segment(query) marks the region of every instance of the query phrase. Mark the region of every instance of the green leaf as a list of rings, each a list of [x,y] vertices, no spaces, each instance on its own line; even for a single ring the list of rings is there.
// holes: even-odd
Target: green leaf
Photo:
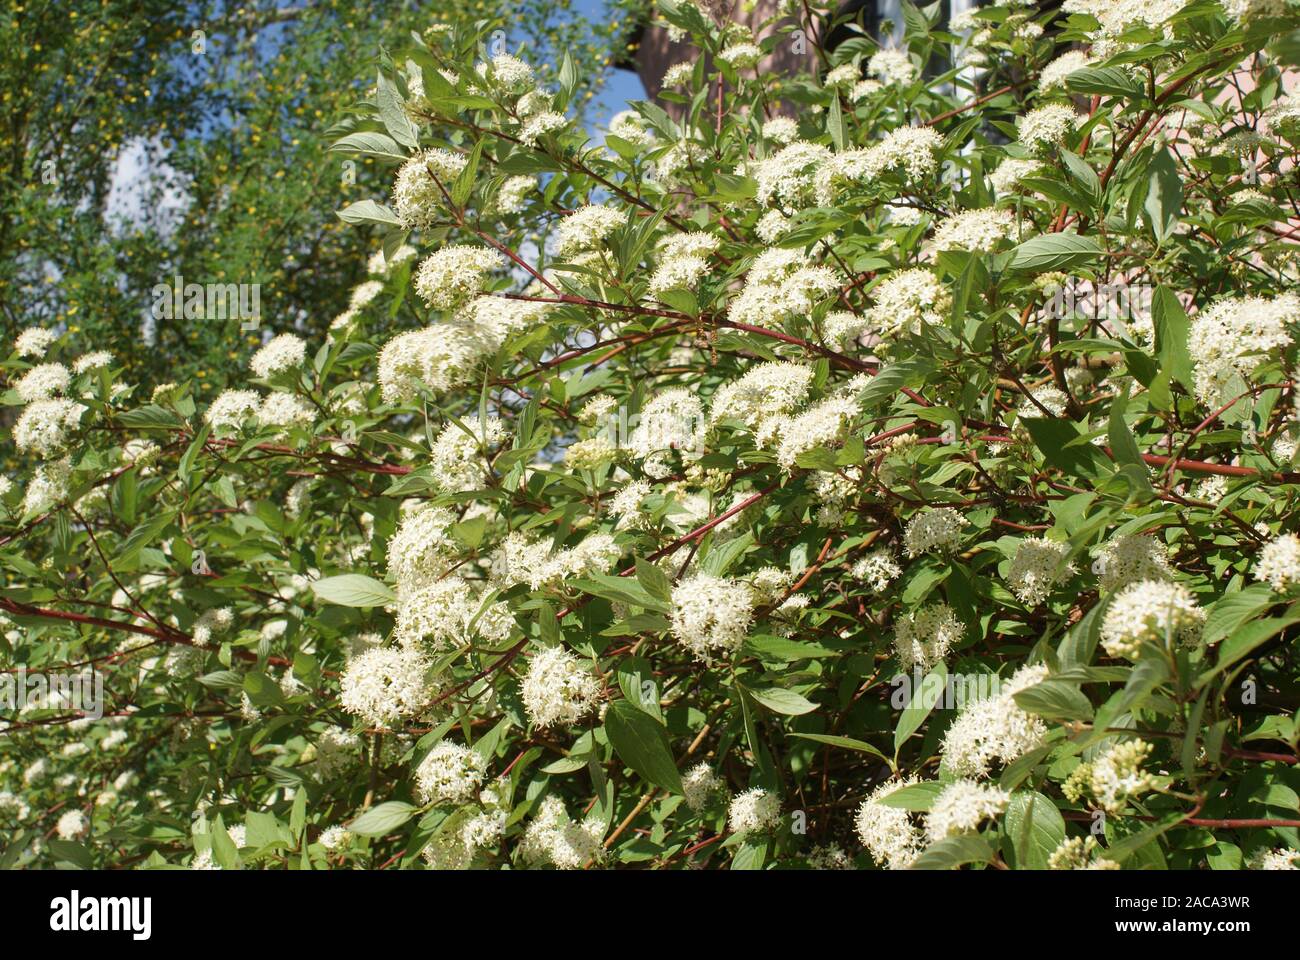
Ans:
[[[363,813],[350,824],[347,829],[360,836],[373,837],[383,836],[406,823],[420,809],[412,804],[399,801],[386,801]]]
[[[1202,631],[1202,639],[1207,644],[1214,644],[1227,637],[1244,623],[1271,607],[1277,601],[1269,584],[1258,583],[1249,585],[1240,590],[1226,594],[1209,607],[1208,615]]]
[[[1130,98],[1139,97],[1142,92],[1141,86],[1129,73],[1118,67],[1087,67],[1070,73],[1066,81],[1071,92],[1090,95],[1112,95]]]
[[[816,709],[817,705],[791,690],[777,687],[767,688],[750,688],[749,692],[757,702],[775,712],[787,715],[800,715],[808,713]]]
[[[881,751],[867,742],[843,736],[825,734],[805,733],[793,732],[787,735],[794,738],[804,739],[824,744],[854,751],[867,753],[889,762],[889,758]]]
[[[1094,714],[1092,704],[1076,685],[1050,679],[1014,694],[1015,702],[1021,709],[1049,720],[1090,720]]]
[[[389,227],[401,227],[402,223],[394,212],[388,207],[372,200],[367,199],[352,203],[347,207],[337,212],[337,216],[345,222],[353,224],[371,223]]]
[[[340,152],[374,157],[387,160],[402,161],[407,160],[407,155],[393,138],[381,133],[370,131],[362,131],[345,136],[329,147],[329,152]]]
[[[1048,857],[1065,838],[1065,822],[1059,811],[1049,798],[1036,791],[1026,790],[1014,792],[1007,806],[1004,821],[1005,834],[1010,838],[1015,855],[1015,866],[1019,869],[1046,869]]]
[[[894,749],[896,757],[904,742],[918,730],[937,704],[942,703],[948,674],[946,665],[940,661],[921,682],[918,689],[912,690],[910,698],[900,714],[894,733]],[[904,675],[904,682],[911,683],[914,678]],[[938,696],[931,695],[937,686]]]
[[[1034,237],[1020,244],[1011,251],[1010,269],[1034,272],[1045,272],[1080,266],[1097,260],[1104,251],[1091,236],[1063,233],[1055,233]]]
[[[1289,616],[1282,618],[1268,618],[1252,621],[1236,629],[1231,636],[1220,644],[1216,665],[1212,670],[1198,678],[1198,683],[1202,683],[1248,655],[1257,648],[1267,642],[1287,628],[1299,622],[1300,617]]]
[[[620,759],[648,782],[676,794],[683,792],[680,776],[672,757],[666,729],[655,719],[626,700],[616,700],[610,706],[605,717],[605,730],[611,744]]]
[[[1190,321],[1177,296],[1165,286],[1158,286],[1154,292],[1152,304],[1152,316],[1155,332],[1155,343],[1161,369],[1181,385],[1189,394],[1194,394],[1193,366],[1188,347]]]
[[[1148,190],[1143,206],[1143,212],[1155,235],[1157,246],[1162,245],[1173,232],[1179,221],[1183,198],[1182,181],[1171,152],[1166,148],[1156,153],[1148,169]]]
[[[932,845],[913,862],[911,870],[950,870],[969,863],[990,863],[994,857],[994,852],[987,842],[978,836],[959,835],[946,838]]]
[[[343,606],[368,608],[394,603],[397,599],[395,593],[385,584],[372,578],[358,574],[346,574],[318,580],[312,583],[312,590],[317,598],[327,603]]]
[[[879,802],[886,806],[917,812],[925,812],[930,810],[935,799],[947,784],[937,781],[926,781],[901,787],[879,798]]]
[[[414,125],[406,114],[404,102],[398,90],[388,79],[381,70],[377,72],[376,97],[380,118],[388,132],[398,143],[413,149],[418,147],[418,139]]]

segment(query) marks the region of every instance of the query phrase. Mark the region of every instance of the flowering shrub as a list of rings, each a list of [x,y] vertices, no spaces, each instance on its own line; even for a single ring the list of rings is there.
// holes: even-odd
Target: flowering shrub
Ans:
[[[908,4],[896,47],[858,35],[820,54],[818,76],[774,76],[762,67],[774,47],[811,36],[802,8],[759,38],[686,2],[659,0],[658,16],[708,55],[671,67],[662,103],[635,103],[594,138],[566,113],[578,76],[569,62],[546,89],[521,54],[482,55],[485,32],[436,31],[384,68],[335,150],[393,164],[393,195],[350,204],[339,216],[377,236],[370,274],[319,343],[282,331],[248,359],[248,379],[213,397],[184,384],[129,384],[111,359],[55,330],[18,331],[5,369],[23,474],[3,483],[7,675],[94,669],[104,680],[101,720],[54,694],[26,703],[0,744],[4,862],[297,867],[956,867],[1297,867],[1298,604],[1296,340],[1300,335],[1295,201],[1300,102],[1287,92],[1297,11],[1279,0],[992,5],[944,25]]]

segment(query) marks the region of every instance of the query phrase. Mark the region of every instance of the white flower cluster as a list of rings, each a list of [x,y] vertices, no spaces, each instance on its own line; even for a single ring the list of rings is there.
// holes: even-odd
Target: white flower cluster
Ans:
[[[857,835],[874,861],[878,864],[892,870],[908,869],[925,847],[924,833],[908,809],[885,804],[882,800],[898,790],[916,783],[916,778],[908,777],[901,780],[886,781],[877,786],[859,807],[855,821]]]
[[[1173,571],[1169,564],[1167,547],[1152,536],[1137,534],[1128,534],[1116,538],[1103,545],[1098,552],[1094,567],[1099,576],[1102,591],[1113,592],[1130,584],[1142,581],[1173,579]]]
[[[417,793],[422,803],[466,803],[474,797],[483,781],[485,766],[483,759],[477,751],[444,739],[438,743],[417,766],[415,773]]]
[[[285,333],[274,337],[258,350],[250,360],[250,368],[257,377],[264,379],[302,365],[305,357],[306,343],[294,334]]]
[[[944,322],[952,304],[951,294],[934,273],[928,269],[917,267],[894,272],[885,277],[871,291],[874,302],[866,320],[877,329],[883,337],[892,338],[904,333],[920,334],[926,325],[938,325]]]
[[[989,175],[994,192],[1000,196],[1004,196],[1014,193],[1021,180],[1031,177],[1040,172],[1041,166],[1040,162],[1033,159],[1009,157],[999,164]]]
[[[431,449],[429,461],[435,481],[442,490],[453,492],[473,490],[484,486],[487,466],[481,451],[499,447],[508,437],[508,428],[498,417],[490,416],[481,425],[475,416],[463,421],[463,425],[453,422],[446,424],[436,437]]]
[[[590,573],[605,573],[619,561],[622,551],[612,536],[606,533],[591,533],[574,546],[557,550],[548,541],[535,541],[517,530],[506,537],[494,559],[493,574],[495,582],[503,588],[526,582],[533,591],[562,584],[565,580],[584,576]]]
[[[28,404],[13,427],[13,439],[18,450],[30,452],[44,459],[60,455],[71,443],[70,431],[78,426],[87,408],[74,401],[62,398],[39,399]]]
[[[942,767],[956,776],[971,779],[986,778],[994,761],[1006,765],[1044,744],[1048,731],[1046,724],[1039,718],[1026,712],[1015,703],[1014,695],[1045,680],[1049,671],[1044,664],[1022,666],[1009,680],[999,685],[998,693],[974,701],[963,709],[947,730],[942,747]]]
[[[874,593],[882,593],[890,583],[901,575],[902,571],[890,549],[886,547],[879,547],[856,561],[850,571],[850,575],[856,580],[865,582]]]
[[[936,602],[901,616],[895,624],[894,644],[901,668],[906,674],[916,668],[925,673],[945,658],[954,645],[962,638],[965,628],[955,612],[946,602]]]
[[[1040,74],[1038,90],[1040,94],[1065,87],[1067,78],[1073,73],[1088,66],[1092,61],[1089,54],[1081,50],[1070,50],[1055,59],[1044,67]]]
[[[1076,571],[1073,563],[1069,561],[1070,545],[1066,543],[1041,537],[1024,538],[1018,546],[1007,576],[1008,582],[1014,594],[1028,607],[1037,607],[1046,600],[1055,586],[1068,580]]]
[[[432,665],[421,653],[413,649],[378,646],[362,651],[350,659],[340,681],[340,702],[343,708],[369,726],[383,729],[392,727],[400,721],[418,716],[429,707],[439,691],[439,685],[428,676]]]
[[[1100,807],[1110,813],[1119,813],[1128,800],[1155,788],[1158,784],[1154,776],[1142,770],[1142,764],[1149,756],[1153,749],[1150,743],[1136,739],[1112,745],[1092,760],[1081,763],[1070,775],[1062,786],[1062,792],[1071,802],[1076,802],[1085,794],[1090,794]]]
[[[1108,655],[1117,658],[1137,659],[1144,643],[1171,645],[1173,641],[1194,642],[1207,615],[1186,587],[1169,581],[1151,580],[1130,584],[1115,595],[1106,611],[1101,630],[1101,641]]]
[[[675,639],[699,660],[709,663],[716,659],[730,657],[744,641],[753,618],[755,599],[752,588],[743,582],[702,573],[695,573],[676,584],[672,590],[671,628]]]
[[[728,827],[734,834],[746,834],[774,829],[780,824],[781,814],[779,798],[767,790],[755,787],[743,792],[732,798],[728,810]]]
[[[666,459],[673,450],[687,454],[696,452],[702,448],[706,425],[702,402],[694,393],[683,388],[672,388],[656,394],[642,409],[636,424],[627,441],[626,450],[641,462],[646,475],[659,479],[669,476],[670,470]]]
[[[670,237],[660,245],[658,253],[658,266],[648,282],[648,289],[651,295],[657,297],[670,289],[694,289],[709,270],[708,257],[718,250],[720,243],[718,237],[702,232],[694,231]]]
[[[500,253],[483,246],[455,244],[437,250],[420,264],[414,276],[413,289],[430,308],[445,311],[457,308],[482,290],[488,274],[504,265],[504,259]]]
[[[878,51],[869,59],[867,67],[868,73],[889,85],[908,85],[916,78],[916,70],[907,52],[899,49],[886,48]]]
[[[393,191],[394,212],[407,228],[427,228],[445,211],[453,186],[467,164],[467,157],[450,150],[436,148],[423,151],[413,156],[404,163],[397,173]]]
[[[403,646],[419,647],[426,642],[430,650],[437,651],[466,643],[475,635],[494,642],[505,641],[515,626],[508,605],[499,600],[484,607],[483,597],[470,583],[458,577],[449,576],[443,579],[412,586],[399,584],[395,636]]]
[[[530,658],[528,669],[521,684],[520,693],[531,723],[539,727],[574,724],[592,711],[601,695],[601,683],[591,670],[569,651],[559,646],[542,648]]]
[[[925,820],[926,837],[931,844],[951,836],[973,831],[986,819],[997,816],[1004,810],[1010,798],[1010,793],[998,787],[969,780],[957,780],[944,787],[935,798]]]
[[[763,327],[774,327],[789,315],[806,315],[823,299],[836,291],[840,285],[836,275],[830,268],[813,263],[802,250],[790,248],[770,248],[757,256],[751,266],[743,290],[728,305],[728,318],[731,322]]]
[[[1047,864],[1049,870],[1120,870],[1120,863],[1101,856],[1097,853],[1101,849],[1094,836],[1065,838],[1049,856]]]
[[[710,766],[707,762],[700,762],[682,775],[683,795],[686,804],[692,811],[699,812],[705,808],[713,796],[726,792],[725,783]]]
[[[815,183],[817,172],[831,157],[832,153],[826,146],[805,141],[797,141],[789,144],[772,156],[757,163],[750,172],[757,184],[756,197],[759,203],[765,205],[775,204],[788,208],[798,209],[811,205],[815,199]]]
[[[551,308],[552,304],[493,296],[481,296],[471,302],[447,321],[398,335],[386,343],[379,356],[378,375],[383,399],[392,404],[416,397],[422,388],[440,394],[474,380],[484,360],[495,354],[509,336],[531,328],[542,321]]]
[[[1062,144],[1069,133],[1081,125],[1086,118],[1069,105],[1058,103],[1051,103],[1032,110],[1018,119],[1019,142],[1029,147],[1042,148]]]
[[[962,529],[970,523],[956,509],[944,507],[927,509],[915,515],[908,523],[904,531],[904,543],[909,559],[928,552],[951,552],[959,546]]]
[[[1275,592],[1283,592],[1300,582],[1300,538],[1293,534],[1280,534],[1261,549],[1253,571],[1255,579],[1269,583]]]
[[[520,846],[522,857],[531,864],[550,864],[559,869],[580,869],[590,861],[597,863],[603,862],[604,852],[602,843],[604,825],[595,814],[591,814],[581,823],[574,822],[568,815],[561,799],[548,795],[543,800],[534,819],[529,823]]]
[[[1222,300],[1199,312],[1192,320],[1188,340],[1188,348],[1194,363],[1194,383],[1198,397],[1207,407],[1216,408],[1236,397],[1229,387],[1235,374],[1246,380],[1274,352],[1293,343],[1293,332],[1300,321],[1300,295],[1285,293],[1271,300],[1261,297],[1231,298]]]
[[[947,218],[936,225],[932,243],[934,249],[938,251],[956,250],[992,252],[1001,241],[1012,237],[1016,231],[1012,211],[990,207],[963,211]]]
[[[14,354],[20,358],[38,358],[43,357],[50,347],[57,341],[58,337],[54,332],[38,327],[25,328],[14,340]]]
[[[598,249],[616,229],[626,224],[628,216],[626,212],[611,207],[589,204],[578,209],[560,221],[557,231],[557,253],[561,258],[585,251]]]
[[[817,167],[815,181],[815,199],[819,206],[833,206],[841,190],[848,185],[858,183],[873,183],[886,174],[900,171],[907,181],[917,183],[934,174],[938,168],[937,152],[942,144],[942,137],[930,127],[908,127],[898,128],[888,133],[880,142],[869,147],[852,149],[835,154]]]

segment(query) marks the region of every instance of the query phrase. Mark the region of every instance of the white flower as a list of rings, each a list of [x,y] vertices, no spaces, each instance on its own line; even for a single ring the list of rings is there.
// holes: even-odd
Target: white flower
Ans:
[[[781,818],[779,798],[762,788],[753,788],[735,796],[731,801],[728,810],[728,826],[732,833],[741,834],[771,830],[779,825]]]
[[[742,582],[696,572],[673,587],[670,619],[673,637],[699,660],[709,663],[718,658],[728,658],[739,648],[746,636],[753,616],[754,596],[751,588]]]
[[[856,561],[849,573],[856,580],[865,582],[873,592],[882,593],[892,581],[901,575],[901,570],[891,550],[886,547],[880,547]]]
[[[751,173],[758,185],[756,195],[760,204],[766,205],[775,203],[787,207],[798,208],[811,205],[814,201],[815,172],[832,154],[827,146],[796,140],[769,158],[760,161]]]
[[[1066,104],[1052,103],[1035,109],[1019,118],[1018,123],[1020,142],[1028,146],[1037,147],[1056,145],[1061,144],[1069,133],[1082,124],[1086,117],[1077,113],[1073,107]]]
[[[959,212],[937,224],[932,241],[935,251],[961,250],[989,252],[995,249],[1000,241],[1014,237],[1015,223],[1011,211],[990,207]]]
[[[668,88],[682,86],[692,79],[694,68],[694,64],[688,61],[675,64],[669,67],[665,72],[661,82],[663,87]]]
[[[429,681],[428,674],[432,665],[420,652],[407,648],[373,647],[357,654],[349,661],[340,682],[340,702],[344,709],[372,727],[389,728],[401,720],[416,716],[426,709],[436,694],[437,687]]]
[[[868,320],[880,333],[882,337],[891,338],[904,333],[919,334],[925,325],[938,325],[944,322],[952,303],[951,294],[935,274],[926,268],[911,268],[890,274],[871,290],[875,302],[868,315]]]
[[[309,427],[315,422],[317,411],[311,404],[296,395],[277,391],[269,394],[263,399],[256,415],[258,422],[266,426],[291,427]]]
[[[547,796],[543,800],[536,816],[526,829],[520,848],[523,858],[528,862],[536,864],[549,863],[560,869],[581,869],[588,861],[603,862],[604,850],[602,845],[603,823],[591,814],[580,825],[569,818],[560,799],[554,796]]]
[[[559,724],[572,725],[591,712],[601,694],[601,683],[588,667],[566,649],[555,646],[542,648],[531,657],[520,691],[530,722],[539,727],[549,727]]]
[[[1002,162],[990,175],[990,181],[994,190],[998,195],[1003,196],[1013,193],[1022,179],[1032,176],[1039,172],[1041,165],[1038,160],[1009,157]]]
[[[707,762],[701,762],[682,775],[683,795],[686,803],[691,810],[698,812],[706,807],[711,797],[720,792],[725,792],[725,783],[714,771]]]
[[[1144,643],[1166,644],[1166,640],[1192,641],[1197,637],[1207,614],[1196,602],[1190,591],[1181,584],[1158,580],[1132,583],[1116,594],[1106,611],[1101,630],[1101,641],[1109,656],[1137,659]]]
[[[214,400],[205,413],[205,418],[216,430],[225,427],[238,428],[261,407],[261,398],[257,391],[226,389]]]
[[[1040,94],[1065,86],[1067,77],[1076,71],[1084,68],[1092,62],[1091,57],[1086,52],[1079,50],[1070,50],[1058,57],[1043,68],[1040,74],[1038,89]]]
[[[750,267],[745,286],[739,295],[733,298],[728,307],[728,319],[735,323],[774,328],[787,315],[806,315],[821,301],[839,288],[839,279],[830,268],[813,263],[801,249],[785,248],[770,248],[756,257]]]
[[[898,781],[892,780],[879,784],[859,807],[855,821],[856,833],[876,864],[894,870],[908,869],[924,848],[924,836],[908,810],[887,805],[881,800],[900,789],[916,783],[915,777]]]
[[[934,843],[947,837],[976,830],[983,820],[996,816],[1004,810],[1011,795],[1000,788],[967,780],[958,780],[944,787],[936,797],[925,819],[927,841]]]
[[[482,290],[488,274],[504,265],[504,258],[497,252],[486,247],[465,245],[452,245],[442,248],[424,260],[417,269],[413,284],[414,290],[429,307],[439,310],[450,310],[461,305]]]
[[[1215,408],[1235,398],[1231,382],[1236,374],[1245,379],[1272,354],[1294,343],[1291,331],[1300,323],[1300,296],[1289,292],[1270,300],[1259,297],[1222,300],[1199,312],[1192,320],[1188,338],[1188,348],[1194,364],[1194,384],[1198,398],[1208,407]]]
[[[1140,581],[1172,579],[1173,572],[1168,562],[1168,552],[1164,544],[1147,535],[1132,534],[1122,536],[1106,543],[1100,548],[1094,567],[1099,576],[1101,590],[1112,592],[1132,583]]]
[[[558,239],[557,255],[566,257],[579,252],[596,249],[618,228],[627,223],[627,213],[610,207],[588,204],[578,209],[560,221],[557,231]]]
[[[33,366],[14,385],[15,391],[24,403],[48,398],[57,393],[65,393],[71,382],[71,374],[67,367],[60,363],[46,363]]]
[[[68,841],[76,840],[87,830],[88,824],[84,812],[79,809],[70,809],[61,815],[58,820],[56,826],[57,835],[63,840]]]
[[[1047,865],[1050,870],[1111,870],[1120,868],[1120,864],[1098,855],[1099,845],[1094,836],[1065,838],[1049,856]]]
[[[776,116],[764,121],[761,130],[763,138],[782,144],[789,144],[798,137],[798,123],[794,118],[783,116]]]
[[[561,129],[568,124],[567,118],[562,114],[551,111],[545,111],[529,118],[524,125],[519,135],[519,139],[526,145],[535,146],[538,140],[545,135]]]
[[[450,741],[442,740],[430,751],[415,770],[417,792],[422,803],[464,803],[474,798],[484,779],[484,761],[476,751]]]
[[[757,44],[745,42],[731,45],[718,52],[717,59],[729,65],[737,70],[742,70],[756,65],[762,58],[763,54],[761,49]]]
[[[513,93],[525,91],[534,85],[533,70],[529,64],[510,54],[501,53],[494,56],[490,62],[490,71],[485,71],[500,88]]]
[[[1086,766],[1090,773],[1089,785],[1092,794],[1102,808],[1114,814],[1122,810],[1127,800],[1155,788],[1157,784],[1155,777],[1141,769],[1141,765],[1153,750],[1152,745],[1141,740],[1131,740],[1113,746]]]
[[[871,76],[876,77],[886,84],[895,85],[905,85],[911,83],[916,75],[915,68],[906,52],[901,50],[885,48],[878,51],[868,60],[868,72]]]
[[[525,202],[529,194],[535,192],[538,187],[537,179],[533,176],[523,175],[516,175],[508,178],[502,185],[496,197],[496,209],[498,213],[509,214],[517,213],[523,210]]]
[[[992,762],[1009,763],[1041,746],[1048,733],[1047,726],[1041,719],[1022,710],[1014,701],[1014,694],[1037,684],[1047,678],[1048,668],[1041,664],[1021,667],[1008,681],[1000,684],[996,694],[978,699],[966,706],[948,728],[942,746],[942,767],[956,776],[975,779],[987,776]]]
[[[907,524],[904,534],[904,543],[909,559],[927,552],[951,552],[959,546],[962,529],[969,523],[956,509],[945,507],[927,509],[915,515]]]
[[[73,367],[74,372],[79,375],[93,370],[107,367],[111,365],[114,359],[112,353],[108,351],[95,351],[84,355],[75,361]]]
[[[60,454],[70,443],[69,431],[78,426],[86,408],[80,404],[63,398],[35,400],[26,407],[13,428],[14,443],[20,451],[30,451],[44,459]]]
[[[400,586],[413,587],[438,578],[448,571],[459,548],[450,530],[458,520],[449,510],[439,507],[427,506],[404,516],[388,545],[387,566],[390,575]]]
[[[351,845],[353,834],[340,825],[334,825],[325,829],[319,836],[319,842],[326,850],[336,851]]]
[[[394,184],[393,197],[394,212],[404,225],[411,228],[430,226],[438,217],[447,204],[447,200],[457,179],[466,166],[467,160],[465,156],[446,149],[437,148],[421,152],[408,159],[399,170]]]
[[[1264,546],[1261,550],[1253,571],[1255,579],[1268,582],[1275,591],[1282,592],[1300,582],[1300,537],[1290,533],[1280,535]]]
[[[1068,580],[1075,572],[1075,567],[1068,559],[1070,549],[1069,544],[1040,537],[1024,538],[1018,546],[1007,577],[1014,594],[1029,607],[1036,607],[1046,600],[1054,586]]]
[[[17,357],[43,357],[49,348],[58,338],[54,332],[36,327],[31,327],[22,331],[14,341],[14,350]]]
[[[904,672],[909,672],[915,667],[926,673],[947,655],[953,645],[961,639],[965,628],[951,607],[947,603],[939,602],[903,616],[896,622],[894,642],[900,665]]]
[[[1300,851],[1283,848],[1261,848],[1251,855],[1245,865],[1247,869],[1256,870],[1300,870]]]
[[[306,345],[302,339],[292,334],[286,333],[274,337],[256,352],[250,360],[250,369],[258,378],[266,378],[302,365],[304,361]]]

